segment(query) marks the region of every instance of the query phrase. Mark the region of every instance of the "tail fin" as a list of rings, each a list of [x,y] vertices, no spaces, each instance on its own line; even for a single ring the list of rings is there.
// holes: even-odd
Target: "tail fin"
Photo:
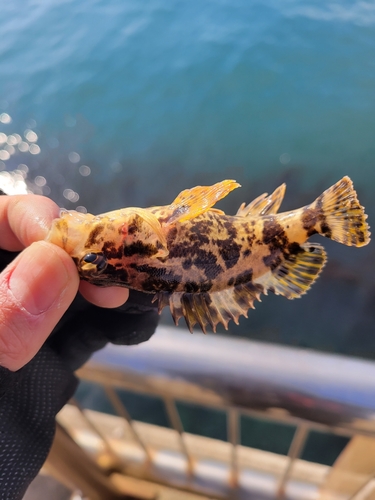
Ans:
[[[319,209],[319,222],[315,227],[318,233],[348,246],[354,246],[358,247],[366,245],[370,242],[370,236],[369,227],[366,221],[367,216],[364,212],[364,208],[359,203],[356,192],[353,187],[353,183],[349,177],[345,176],[321,195],[317,199],[313,205],[315,209]]]

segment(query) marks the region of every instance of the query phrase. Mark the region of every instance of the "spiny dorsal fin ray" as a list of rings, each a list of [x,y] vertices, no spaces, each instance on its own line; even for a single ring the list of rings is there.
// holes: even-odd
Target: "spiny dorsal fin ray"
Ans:
[[[265,291],[269,290],[273,292],[284,296],[289,299],[297,298],[306,293],[318,276],[326,263],[327,258],[325,250],[321,245],[314,243],[306,243],[301,246],[301,251],[295,254],[291,254],[277,267],[256,280],[256,282],[262,285]]]
[[[235,180],[225,180],[210,186],[199,186],[182,191],[168,208],[170,215],[164,222],[166,224],[171,224],[177,222],[182,222],[194,218],[207,211],[216,204],[216,202],[228,195],[233,190],[241,186]]]
[[[247,312],[249,308],[254,308],[254,300],[260,300],[261,286],[248,283],[235,286],[235,287],[221,291],[212,293],[195,293],[175,292],[169,295],[169,303],[172,316],[177,325],[180,318],[183,316],[191,333],[195,324],[198,323],[205,334],[209,324],[214,332],[220,322],[227,330],[229,321],[232,320],[237,324],[240,316],[243,315],[247,317]],[[164,292],[160,292],[154,300],[158,300],[159,306],[159,313],[167,305],[168,301],[167,297]]]
[[[236,215],[245,217],[249,215],[255,216],[259,216],[271,214],[276,214],[279,209],[284,197],[286,188],[286,184],[285,183],[280,186],[269,196],[265,193],[261,195],[247,205],[244,202],[239,208]]]

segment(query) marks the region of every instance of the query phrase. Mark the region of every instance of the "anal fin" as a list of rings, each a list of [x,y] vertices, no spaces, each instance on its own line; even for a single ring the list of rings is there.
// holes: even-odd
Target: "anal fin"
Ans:
[[[240,315],[247,316],[247,312],[249,308],[254,308],[254,301],[259,300],[262,287],[251,283],[243,284],[221,291],[210,293],[207,292],[199,293],[175,292],[169,295],[169,303],[172,316],[177,325],[180,318],[183,316],[189,329],[192,333],[194,325],[198,323],[205,334],[209,324],[215,333],[218,324],[221,323],[227,330],[229,321],[233,320],[237,325]],[[167,296],[162,292],[159,293],[155,300],[159,300],[159,313],[167,304]]]
[[[327,260],[326,252],[321,245],[314,243],[306,243],[300,246],[301,250],[297,253],[290,254],[280,265],[273,270],[268,272],[255,281],[263,286],[265,291],[269,290],[277,294],[282,295],[289,299],[297,298],[307,292],[310,287],[317,278],[324,266]]]

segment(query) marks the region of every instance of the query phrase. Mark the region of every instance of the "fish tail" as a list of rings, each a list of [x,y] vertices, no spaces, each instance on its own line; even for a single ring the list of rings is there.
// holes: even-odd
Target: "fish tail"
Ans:
[[[328,189],[321,195],[317,199],[306,211],[310,211],[310,217],[305,218],[306,228],[309,234],[318,233],[344,245],[360,247],[366,245],[370,242],[370,236],[369,227],[366,221],[367,216],[364,212],[364,208],[360,204],[350,178],[346,176]]]

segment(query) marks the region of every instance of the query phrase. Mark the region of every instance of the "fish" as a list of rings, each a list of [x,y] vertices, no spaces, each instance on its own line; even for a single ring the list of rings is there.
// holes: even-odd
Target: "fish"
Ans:
[[[345,176],[315,199],[312,203],[295,210],[278,213],[287,186],[283,183],[271,194],[264,193],[248,204],[242,203],[235,215],[228,215],[213,206],[241,184],[233,180],[224,180],[210,186],[198,186],[182,191],[170,205],[146,208],[128,207],[98,215],[62,209],[60,217],[53,221],[46,240],[63,248],[74,260],[81,279],[99,286],[120,286],[154,295],[153,300],[158,302],[159,313],[168,305],[176,325],[183,316],[190,331],[198,324],[203,332],[210,326],[214,332],[220,323],[227,329],[230,320],[238,324],[240,316],[246,317],[250,308],[254,309],[254,303],[269,292],[291,299],[302,297],[317,279],[327,260],[327,255],[322,245],[308,241],[311,236],[318,234],[348,246],[360,247],[370,243],[370,233],[364,208],[360,205],[351,179]]]

